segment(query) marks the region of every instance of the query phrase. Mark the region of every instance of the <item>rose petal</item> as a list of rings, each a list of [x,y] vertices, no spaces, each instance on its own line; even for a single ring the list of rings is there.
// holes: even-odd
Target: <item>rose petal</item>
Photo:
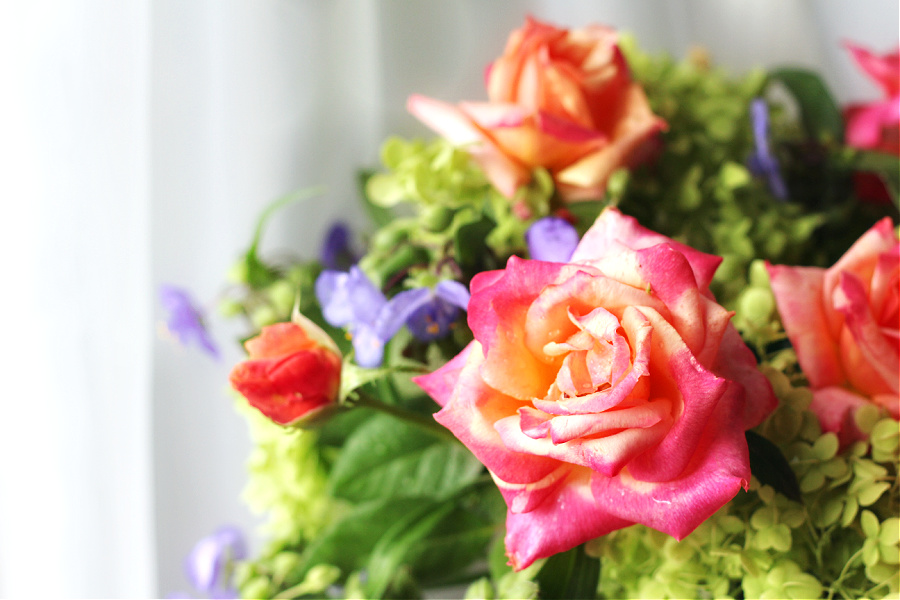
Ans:
[[[510,512],[507,516],[505,544],[512,568],[520,570],[530,565],[536,560],[567,550],[589,540],[634,523],[614,516],[609,512],[606,504],[596,501],[591,491],[591,473],[589,469],[572,468],[563,485],[558,485],[549,496],[531,511],[519,513]]]
[[[855,441],[864,439],[868,436],[859,430],[855,423],[854,415],[857,409],[869,404],[870,400],[845,388],[837,386],[830,386],[813,390],[813,399],[810,405],[810,410],[814,412],[818,418],[822,429],[826,432],[835,432],[838,436],[842,448]]]
[[[688,260],[695,275],[698,287],[702,290],[707,289],[718,266],[721,262],[721,257],[706,254],[679,243],[639,225],[636,219],[624,215],[615,208],[610,207],[605,209],[583,237],[572,257],[571,262],[583,262],[597,259],[609,254],[620,254],[615,250],[623,245],[633,250],[638,250],[662,243],[669,243]]]
[[[767,266],[772,290],[787,333],[797,354],[798,361],[813,388],[817,388],[840,384],[846,379],[838,356],[828,320],[823,309],[823,300],[825,273],[823,269],[810,267]]]
[[[878,323],[870,311],[866,290],[860,280],[849,272],[842,272],[834,297],[834,309],[844,316],[846,328],[852,339],[844,339],[847,335],[842,335],[840,346],[842,360],[850,384],[857,389],[871,395],[883,393],[900,394],[900,353],[895,341],[883,335]]]
[[[659,314],[647,309],[641,309],[653,328],[653,341],[650,361],[651,397],[659,395],[672,400],[675,423],[660,444],[634,459],[628,466],[634,477],[642,481],[669,481],[678,477],[694,455],[705,425],[728,388],[729,382],[703,367],[690,352],[673,329]]]
[[[531,483],[541,480],[558,467],[558,462],[546,458],[511,452],[506,448],[493,425],[499,419],[510,414],[515,414],[520,404],[513,399],[500,393],[486,385],[479,374],[484,360],[480,344],[473,342],[469,347],[464,366],[459,370],[459,362],[453,361],[437,372],[441,372],[449,366],[449,372],[458,374],[458,380],[441,411],[435,414],[435,419],[453,432],[456,437],[471,450],[485,466],[503,480],[512,483]],[[440,388],[444,383],[439,379],[432,382],[427,380],[425,385]],[[446,373],[438,377],[447,377]]]
[[[682,472],[676,476],[654,483],[637,474],[629,467],[614,478],[595,475],[592,481],[592,488],[596,501],[614,515],[624,520],[640,522],[681,540],[737,494],[741,488],[746,489],[750,478],[749,455],[741,423],[741,402],[720,402],[711,418],[699,426],[705,429],[698,445]],[[733,386],[724,394],[741,394],[740,386]],[[656,459],[666,461],[663,454]]]

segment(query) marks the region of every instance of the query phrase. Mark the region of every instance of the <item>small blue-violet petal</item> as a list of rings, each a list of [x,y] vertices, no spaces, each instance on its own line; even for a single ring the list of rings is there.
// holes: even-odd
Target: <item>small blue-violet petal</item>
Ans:
[[[369,279],[362,270],[355,266],[350,269],[347,284],[348,298],[353,311],[353,322],[358,323],[365,323],[373,325],[378,318],[387,301],[382,293]]]
[[[579,241],[578,233],[572,225],[564,219],[557,217],[545,217],[534,222],[526,232],[525,237],[528,245],[530,257],[535,260],[566,263],[571,257]]]
[[[361,366],[367,368],[374,368],[380,366],[383,356],[385,340],[378,335],[374,327],[366,324],[361,324],[353,328],[352,333],[352,342],[356,363]]]
[[[242,533],[235,527],[227,526],[221,528],[214,533],[199,540],[185,559],[185,568],[188,579],[197,590],[208,592],[220,585],[219,579],[225,565],[231,561],[242,559],[246,557],[246,548]]]
[[[438,283],[435,289],[435,293],[437,297],[456,307],[466,310],[470,299],[470,293],[466,286],[459,282],[454,280],[445,280]]]
[[[398,293],[385,305],[380,313],[375,325],[379,337],[385,342],[395,335],[413,313],[433,299],[433,293],[427,288],[417,288]]]
[[[747,161],[749,169],[756,175],[766,177],[771,194],[781,200],[787,199],[788,195],[787,187],[782,177],[777,159],[771,152],[769,146],[769,118],[768,107],[764,99],[756,98],[751,101],[750,110],[751,122],[754,138],[754,151]]]
[[[167,314],[166,327],[171,334],[177,338],[180,344],[187,346],[193,342],[197,344],[211,356],[215,358],[219,358],[219,350],[211,338],[204,324],[203,314],[196,306],[189,293],[184,289],[174,286],[165,284],[160,286],[159,291],[160,302]]]
[[[349,273],[330,270],[321,272],[315,283],[315,293],[323,312],[324,319],[333,326],[342,327],[352,322],[354,316],[348,287]]]

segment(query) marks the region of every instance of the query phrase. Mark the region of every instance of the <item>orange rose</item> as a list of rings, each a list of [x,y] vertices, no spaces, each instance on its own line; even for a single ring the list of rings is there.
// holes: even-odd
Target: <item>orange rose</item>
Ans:
[[[462,103],[456,106],[414,94],[408,101],[408,109],[427,125],[455,144],[464,145],[500,192],[511,199],[519,186],[528,183],[535,168],[543,167],[552,174],[560,196],[567,201],[602,197],[608,177],[618,168],[634,164],[647,154],[648,143],[666,124],[652,113],[642,88],[632,80],[614,31],[601,25],[566,31],[528,17],[523,28],[512,32],[503,55],[490,66],[487,75],[488,103]]]
[[[282,425],[297,424],[302,421],[308,422],[336,405],[340,385],[341,369],[341,355],[336,345],[319,327],[301,315],[295,315],[295,322],[279,323],[263,328],[260,334],[244,343],[250,358],[234,367],[230,376],[231,385],[246,398],[249,403],[275,422]]]

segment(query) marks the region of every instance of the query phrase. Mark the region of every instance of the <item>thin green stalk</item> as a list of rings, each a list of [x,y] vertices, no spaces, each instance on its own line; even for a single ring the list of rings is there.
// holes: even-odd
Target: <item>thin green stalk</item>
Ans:
[[[459,441],[450,431],[438,423],[431,416],[427,417],[419,413],[408,410],[396,405],[387,404],[376,398],[357,390],[353,395],[356,398],[352,405],[365,407],[382,412],[404,421],[438,437],[453,441],[458,443]]]

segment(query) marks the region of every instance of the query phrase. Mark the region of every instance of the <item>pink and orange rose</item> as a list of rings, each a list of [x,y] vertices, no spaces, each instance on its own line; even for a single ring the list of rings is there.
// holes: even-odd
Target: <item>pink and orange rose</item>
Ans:
[[[259,335],[247,341],[245,345],[249,358],[235,366],[230,375],[231,385],[252,405],[273,421],[282,425],[293,425],[309,422],[323,415],[336,406],[341,378],[341,355],[336,345],[319,327],[301,315],[295,315],[294,322],[277,323],[263,328]]]
[[[900,415],[900,317],[897,310],[900,299],[900,246],[890,219],[886,217],[870,229],[830,268],[769,266],[771,285],[786,332],[797,354],[797,358],[813,392],[812,410],[817,414],[824,430],[837,432],[843,443],[862,437],[853,420],[855,409],[870,403],[880,406],[896,418]]]
[[[427,125],[453,143],[464,146],[481,166],[495,187],[511,199],[519,187],[529,182],[534,168],[544,167],[552,174],[559,194],[567,201],[602,197],[608,177],[618,168],[635,164],[648,154],[649,143],[665,126],[665,122],[653,114],[641,86],[632,80],[625,60],[617,45],[617,34],[602,25],[566,31],[530,18],[523,27],[511,34],[504,52],[488,69],[486,79],[489,102],[465,102],[455,106],[422,96],[411,96],[408,109]]]
[[[487,466],[508,505],[506,546],[510,561],[516,569],[622,527],[642,523],[681,539],[749,484],[750,472],[745,430],[759,424],[776,405],[772,389],[730,321],[732,314],[716,303],[707,287],[721,259],[692,249],[646,229],[614,209],[606,209],[582,239],[568,264],[511,258],[506,269],[481,273],[472,280],[468,319],[475,339],[464,351],[436,372],[415,379],[443,408],[435,415]]]

